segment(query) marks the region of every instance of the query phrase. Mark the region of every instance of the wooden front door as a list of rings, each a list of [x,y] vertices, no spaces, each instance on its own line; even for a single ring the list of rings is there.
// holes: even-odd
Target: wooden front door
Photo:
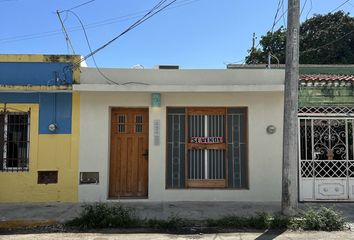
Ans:
[[[112,198],[129,197],[134,198],[147,197],[148,189],[148,109],[138,108],[113,108],[111,114],[111,143],[110,164],[109,197]]]

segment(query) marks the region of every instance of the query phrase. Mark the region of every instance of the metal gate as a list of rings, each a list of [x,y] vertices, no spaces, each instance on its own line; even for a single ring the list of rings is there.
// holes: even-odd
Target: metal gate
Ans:
[[[348,117],[349,113],[343,114],[334,112],[325,115],[321,112],[313,114],[299,112],[299,175],[300,201],[333,200],[354,200],[354,158],[353,154],[354,150],[353,137],[354,121],[354,117]]]

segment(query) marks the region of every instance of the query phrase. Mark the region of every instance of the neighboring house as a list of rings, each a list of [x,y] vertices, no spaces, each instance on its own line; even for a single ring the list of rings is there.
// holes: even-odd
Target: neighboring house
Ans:
[[[354,65],[300,65],[299,94],[299,201],[354,201]],[[265,68],[265,65],[230,65],[229,67],[235,70],[247,68],[248,69],[254,69]],[[276,66],[276,69],[281,69],[285,66]]]
[[[79,186],[79,201],[84,202],[117,200],[138,201],[216,201],[257,202],[280,202],[281,196],[282,135],[284,70],[253,69],[227,70],[191,70],[167,69],[172,66],[160,66],[159,69],[100,69],[104,77],[94,68],[81,68],[81,77],[80,84],[73,84],[73,90],[80,93],[80,151],[79,170],[82,182]]]
[[[325,68],[321,71],[327,74],[304,74],[300,77],[299,96],[299,188],[300,201],[314,201],[335,200],[354,201],[354,196],[354,110],[354,68],[351,68],[352,72],[345,75],[341,74],[328,74],[332,72]],[[347,66],[346,70],[351,69]]]
[[[42,55],[0,55],[0,193],[0,202],[76,202],[78,198],[77,193],[78,166],[79,116],[79,95],[71,92],[73,83],[78,83],[79,77],[79,70],[72,72],[72,64],[80,60],[80,56]]]

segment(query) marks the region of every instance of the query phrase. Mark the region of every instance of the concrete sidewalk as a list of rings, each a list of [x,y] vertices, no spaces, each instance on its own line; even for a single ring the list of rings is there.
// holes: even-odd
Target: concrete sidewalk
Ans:
[[[171,216],[176,216],[187,219],[196,220],[204,220],[210,218],[218,218],[226,215],[235,214],[245,216],[259,212],[276,212],[280,211],[280,204],[276,202],[272,203],[250,203],[220,202],[154,202],[150,203],[144,202],[120,202],[120,204],[133,209],[136,216],[141,218],[160,219],[166,219]],[[23,220],[54,220],[60,222],[64,222],[78,216],[84,204],[54,203],[49,204],[0,204],[0,221]]]
[[[171,216],[176,216],[187,219],[196,220],[204,220],[210,218],[219,218],[228,215],[248,216],[261,212],[266,212],[275,213],[280,212],[280,202],[269,203],[231,202],[155,202],[151,203],[143,202],[121,202],[122,205],[133,208],[137,217],[153,219],[166,219]],[[43,224],[57,222],[62,223],[79,215],[83,204],[55,203],[49,204],[0,204],[0,227],[7,223],[24,225],[36,222]],[[307,204],[299,204],[300,208],[305,209],[309,207],[320,207],[318,206],[334,207],[343,213],[349,222],[354,223],[354,203],[311,203]]]

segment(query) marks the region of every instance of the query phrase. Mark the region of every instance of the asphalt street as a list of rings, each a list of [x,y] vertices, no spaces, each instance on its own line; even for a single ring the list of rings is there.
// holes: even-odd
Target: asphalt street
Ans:
[[[269,240],[273,239],[280,240],[304,239],[309,240],[327,240],[331,239],[338,240],[354,239],[354,232],[349,231],[335,232],[294,232],[288,231],[286,232],[271,233],[263,232],[253,232],[231,233],[205,234],[184,235],[164,234],[148,234],[144,233],[138,234],[126,234],[92,233],[61,233],[39,234],[26,234],[4,235],[0,235],[0,240],[73,240],[144,240],[219,240]]]

